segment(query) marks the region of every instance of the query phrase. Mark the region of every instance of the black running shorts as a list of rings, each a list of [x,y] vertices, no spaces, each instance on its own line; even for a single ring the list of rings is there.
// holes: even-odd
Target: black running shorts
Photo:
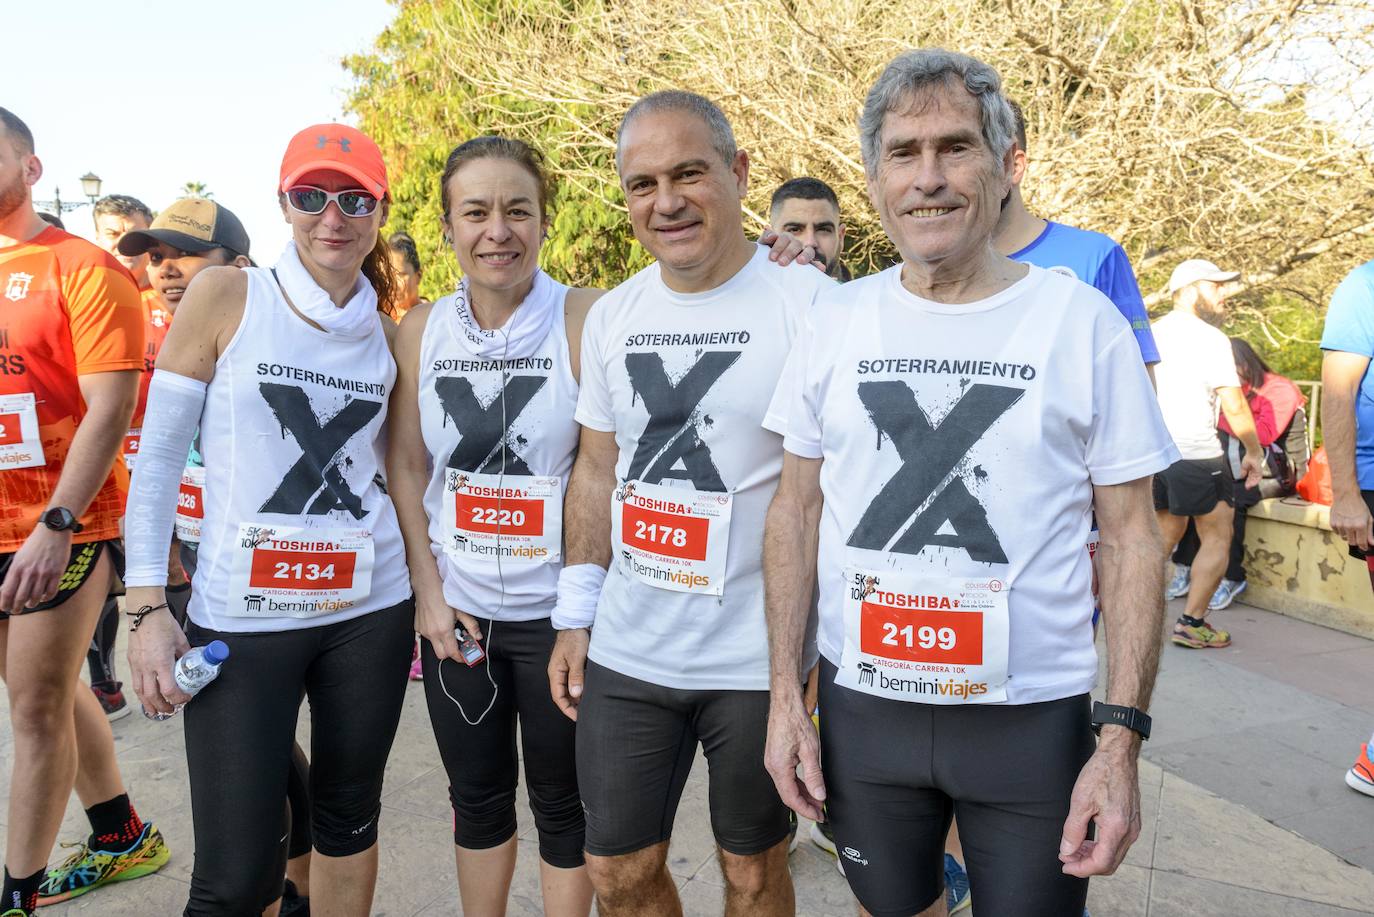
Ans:
[[[852,892],[875,917],[911,917],[932,905],[943,892],[943,852],[952,817],[956,815],[973,897],[980,916],[1065,917],[1083,913],[1088,881],[1064,875],[1058,851],[1074,782],[1095,747],[1088,694],[1038,704],[937,706],[880,698],[834,684],[837,668],[822,658],[820,680],[822,762],[827,796],[826,812]]]
[[[1165,511],[1177,516],[1202,516],[1208,514],[1221,502],[1234,507],[1234,493],[1233,480],[1228,463],[1223,456],[1212,459],[1196,460],[1179,460],[1153,478],[1154,503],[1156,510]]]
[[[65,603],[83,586],[93,573],[103,552],[115,543],[105,541],[96,541],[72,546],[68,565],[61,576],[57,593],[49,600],[26,610],[22,614],[53,609]],[[0,554],[0,586],[4,582],[15,557],[14,553]],[[0,621],[10,617],[10,613],[0,612]]]
[[[716,842],[725,851],[742,856],[760,854],[782,841],[790,831],[789,811],[782,803],[763,761],[769,703],[768,691],[674,689],[635,679],[589,661],[576,729],[577,776],[586,820],[586,851],[595,856],[614,856],[632,853],[670,839],[678,805],[700,741],[708,763],[710,819]]]

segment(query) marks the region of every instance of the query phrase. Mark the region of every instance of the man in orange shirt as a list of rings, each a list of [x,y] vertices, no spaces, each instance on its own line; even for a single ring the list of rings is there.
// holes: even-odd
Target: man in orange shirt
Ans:
[[[134,405],[144,340],[143,319],[137,289],[127,271],[107,253],[40,220],[32,205],[32,188],[43,172],[26,124],[0,107],[0,398],[0,673],[7,687],[15,757],[8,804],[3,917],[28,917],[41,895],[51,902],[84,893],[114,878],[134,878],[159,869],[170,855],[154,825],[142,823],[130,803],[118,771],[110,729],[97,701],[78,684],[85,634],[91,633],[113,575],[108,543],[118,537],[128,475],[116,457]],[[68,861],[49,874],[44,867],[74,784],[91,823],[92,835]]]

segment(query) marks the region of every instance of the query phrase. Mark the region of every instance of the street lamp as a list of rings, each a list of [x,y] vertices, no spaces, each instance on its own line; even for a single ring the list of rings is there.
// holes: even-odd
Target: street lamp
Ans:
[[[60,196],[60,188],[54,188],[54,199],[49,201],[34,201],[36,207],[59,216],[63,213],[71,211],[88,204],[93,205],[100,196],[102,180],[91,171],[80,177],[83,194],[89,198],[88,202],[63,202]]]

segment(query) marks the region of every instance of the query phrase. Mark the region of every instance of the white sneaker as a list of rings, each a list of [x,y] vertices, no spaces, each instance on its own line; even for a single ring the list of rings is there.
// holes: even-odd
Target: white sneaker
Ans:
[[[1173,576],[1166,588],[1166,599],[1176,599],[1187,595],[1191,584],[1191,567],[1175,563]]]
[[[819,823],[812,823],[810,830],[810,838],[813,844],[833,856],[838,856],[837,849],[832,838],[828,836]]]

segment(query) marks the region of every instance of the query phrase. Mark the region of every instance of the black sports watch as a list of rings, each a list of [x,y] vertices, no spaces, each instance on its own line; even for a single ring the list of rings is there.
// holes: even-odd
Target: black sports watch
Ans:
[[[1112,725],[1123,726],[1139,734],[1143,740],[1149,740],[1153,718],[1137,708],[1094,702],[1092,709],[1091,722],[1093,731],[1099,735],[1103,726]]]
[[[84,527],[70,510],[64,507],[54,507],[45,511],[41,517],[42,523],[49,529],[55,531],[69,531],[73,533],[80,533]]]

